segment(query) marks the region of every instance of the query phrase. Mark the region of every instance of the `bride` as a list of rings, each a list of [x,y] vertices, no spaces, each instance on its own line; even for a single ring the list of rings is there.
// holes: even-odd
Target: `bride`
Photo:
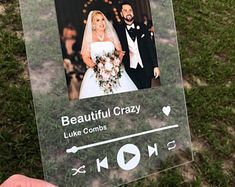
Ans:
[[[81,86],[79,98],[81,99],[111,94],[104,91],[97,80],[96,75],[95,69],[96,65],[96,58],[109,53],[110,54],[114,53],[114,51],[118,51],[120,61],[121,63],[124,53],[122,50],[120,42],[116,33],[111,23],[107,19],[101,11],[94,10],[90,12],[88,16],[87,23],[84,33],[81,52],[84,63],[89,67],[85,74]],[[126,72],[123,65],[122,64],[120,69],[121,76],[118,80],[119,84],[112,89],[112,93],[119,93],[133,91],[137,90],[137,88]]]

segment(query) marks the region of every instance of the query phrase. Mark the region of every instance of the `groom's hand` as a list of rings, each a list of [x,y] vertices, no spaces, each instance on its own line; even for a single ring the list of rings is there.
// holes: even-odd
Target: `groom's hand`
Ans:
[[[154,77],[157,78],[160,76],[160,69],[157,67],[155,67],[154,70]]]

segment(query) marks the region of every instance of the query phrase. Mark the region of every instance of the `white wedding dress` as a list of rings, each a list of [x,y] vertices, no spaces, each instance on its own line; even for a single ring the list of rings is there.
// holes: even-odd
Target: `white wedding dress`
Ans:
[[[99,86],[99,85],[96,79],[94,70],[90,67],[86,72],[85,74],[81,85],[79,98],[81,99],[99,96],[108,95]],[[115,49],[114,44],[110,41],[105,41],[103,42],[94,42],[90,43],[90,51],[92,60],[95,62],[96,57],[99,56],[109,53],[113,53]],[[122,64],[121,69],[122,75],[120,79],[119,80],[120,85],[114,88],[113,89],[113,93],[120,93],[133,91],[137,90],[137,88],[126,72],[124,67]]]

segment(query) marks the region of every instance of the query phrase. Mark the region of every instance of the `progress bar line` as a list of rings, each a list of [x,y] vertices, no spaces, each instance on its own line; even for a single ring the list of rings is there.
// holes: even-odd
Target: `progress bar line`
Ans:
[[[170,129],[174,128],[178,128],[180,126],[176,124],[177,125],[173,125],[164,127],[151,130],[142,132],[140,133],[133,134],[121,137],[108,140],[95,143],[86,145],[84,146],[79,146],[81,147],[74,146],[71,148],[66,150],[67,153],[76,153],[77,151],[89,148],[98,146],[111,143],[119,141],[126,139],[135,137],[144,135],[156,132]]]

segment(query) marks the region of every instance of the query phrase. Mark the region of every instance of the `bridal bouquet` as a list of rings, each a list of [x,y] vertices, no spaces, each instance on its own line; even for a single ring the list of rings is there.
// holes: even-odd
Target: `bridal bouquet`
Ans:
[[[101,56],[97,56],[96,59],[96,65],[94,69],[94,70],[96,74],[96,78],[99,85],[103,90],[106,94],[113,93],[114,88],[119,86],[119,80],[121,76],[120,66],[121,64],[119,57],[119,55],[117,51],[113,52],[115,53],[108,53]]]

